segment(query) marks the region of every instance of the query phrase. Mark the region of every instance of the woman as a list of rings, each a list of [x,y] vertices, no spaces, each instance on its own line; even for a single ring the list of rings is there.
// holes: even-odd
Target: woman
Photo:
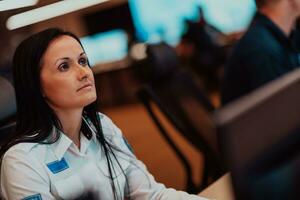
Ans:
[[[89,65],[87,57],[78,38],[71,33],[52,28],[36,34],[23,41],[16,50],[13,61],[13,68],[18,111],[16,133],[11,139],[1,150],[2,155],[1,174],[1,191],[5,199],[74,199],[84,195],[88,192],[92,192],[96,198],[101,200],[116,199],[204,199],[194,195],[190,195],[184,192],[168,189],[163,185],[156,182],[143,164],[133,155],[120,130],[105,115],[96,112],[95,102],[97,98],[93,75]]]

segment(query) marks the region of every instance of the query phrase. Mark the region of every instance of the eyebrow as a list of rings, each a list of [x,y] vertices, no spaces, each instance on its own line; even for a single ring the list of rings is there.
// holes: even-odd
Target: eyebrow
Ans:
[[[59,60],[67,60],[71,58],[67,57],[64,57],[62,58],[58,58],[55,62],[54,64],[56,65]],[[79,54],[81,55],[78,56],[78,58],[81,57],[81,56],[86,54],[87,53],[83,52]]]

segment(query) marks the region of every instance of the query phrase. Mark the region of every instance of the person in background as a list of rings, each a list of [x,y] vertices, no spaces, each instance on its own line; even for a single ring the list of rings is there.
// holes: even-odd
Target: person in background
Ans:
[[[17,120],[16,133],[1,147],[1,191],[4,198],[9,200],[24,199],[29,200],[74,199],[83,197],[92,193],[95,199],[108,200],[112,199],[116,200],[127,199],[140,200],[147,199],[176,199],[205,200],[201,197],[174,190],[156,182],[143,163],[136,158],[121,132],[107,116],[96,111],[96,106],[95,102],[97,98],[93,74],[88,61],[87,56],[78,38],[71,33],[55,28],[51,28],[33,35],[25,40],[17,47],[13,60],[13,68],[17,105]]]
[[[237,44],[233,51],[225,70],[222,92],[222,105],[226,104],[250,92],[268,82],[298,67],[299,65],[299,51],[290,38],[290,36],[296,23],[297,18],[300,16],[300,0],[256,0],[257,9],[258,9],[248,30]]]

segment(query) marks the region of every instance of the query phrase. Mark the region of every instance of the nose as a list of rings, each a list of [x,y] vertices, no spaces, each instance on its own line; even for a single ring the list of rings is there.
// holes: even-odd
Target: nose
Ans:
[[[80,81],[88,78],[89,77],[89,73],[87,69],[87,67],[78,66],[77,70],[78,72],[78,78]]]

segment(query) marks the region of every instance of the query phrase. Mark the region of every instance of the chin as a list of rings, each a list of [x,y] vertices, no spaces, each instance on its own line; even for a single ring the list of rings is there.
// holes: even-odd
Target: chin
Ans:
[[[89,97],[83,100],[83,106],[86,106],[96,101],[97,100],[97,96],[95,95],[91,96],[89,96]]]

